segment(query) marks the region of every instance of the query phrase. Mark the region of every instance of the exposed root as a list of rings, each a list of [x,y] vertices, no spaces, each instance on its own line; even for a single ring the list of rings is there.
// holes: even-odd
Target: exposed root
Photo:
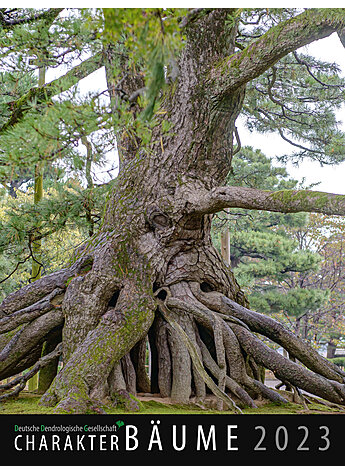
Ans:
[[[58,288],[38,302],[30,306],[17,311],[8,316],[4,317],[0,320],[0,334],[10,331],[25,323],[28,323],[53,309],[57,307],[62,301],[62,294],[64,293],[64,289]]]
[[[223,321],[223,333],[224,343],[226,347],[226,355],[229,361],[230,374],[233,375],[234,380],[245,387],[248,390],[254,391],[256,395],[260,395],[274,402],[287,403],[286,399],[257,380],[250,378],[247,373],[240,345],[236,337],[226,323]],[[210,330],[213,330],[214,324],[213,322],[216,316],[211,310],[199,303],[184,302],[177,298],[172,297],[165,299],[168,306],[189,312],[189,314],[193,314],[197,321]]]
[[[72,355],[59,373],[50,387],[41,400],[41,404],[50,406],[59,403],[55,411],[69,407],[75,412],[82,410],[82,401],[87,405],[96,394],[102,393],[106,382],[115,365],[128,354],[135,344],[146,336],[154,317],[154,303],[150,292],[146,293],[142,282],[138,289],[138,280],[127,279],[119,295],[115,308],[109,307],[108,311],[103,315],[95,329],[89,332],[84,341]],[[133,368],[133,364],[127,368]]]
[[[203,379],[207,386],[211,389],[214,394],[229,406],[237,413],[242,413],[242,412],[227,394],[220,390],[220,388],[216,385],[212,379],[206,372],[200,360],[196,349],[186,334],[173,318],[165,305],[162,303],[158,306],[164,317],[173,328],[179,333],[187,348],[189,352],[195,368]]]
[[[192,379],[193,367],[189,350],[179,331],[166,320],[169,326],[168,336],[169,346],[171,350],[172,372],[171,400],[175,403],[182,404],[188,404],[192,393]],[[174,312],[173,319],[186,333],[186,327],[185,316],[180,312]],[[157,356],[159,357],[159,352],[157,352]]]
[[[198,330],[194,320],[188,317],[186,318],[186,314],[181,314],[181,318],[183,326],[183,328],[197,352],[200,361],[202,361],[202,353],[197,341]],[[204,401],[206,397],[206,386],[204,380],[197,370],[192,364],[193,378],[196,400],[200,402]],[[222,411],[223,402],[219,399],[217,399],[218,409]],[[223,388],[218,385],[223,392],[224,392],[224,388]]]
[[[249,377],[247,373],[243,356],[240,345],[237,338],[228,325],[223,320],[222,325],[222,335],[225,348],[225,353],[228,360],[230,371],[230,375],[236,382],[250,391],[254,392],[255,396],[262,396],[276,403],[287,403],[287,400],[277,393],[263,384],[258,380]],[[167,297],[166,304],[170,307],[185,311],[193,315],[198,322],[209,330],[214,331],[215,320],[220,317],[199,302],[183,301],[174,297]],[[242,328],[246,326],[240,325]],[[243,400],[243,394],[241,398]]]
[[[301,404],[304,406],[304,409],[309,410],[309,409],[307,405],[306,399],[303,395],[299,388],[295,386],[292,386],[293,394],[293,402]]]
[[[249,384],[248,383],[248,382],[245,383],[246,387],[250,388],[254,385],[258,391],[259,391],[261,396],[275,403],[282,404],[286,404],[289,402],[282,395],[268,387],[260,381],[256,380],[251,380]]]
[[[308,397],[304,396],[305,400],[310,404],[313,402],[317,404],[323,405],[327,407],[332,408],[339,409],[343,411],[344,409],[345,408],[341,405],[324,400],[318,398],[313,396],[308,395]]]
[[[41,358],[36,362],[32,369],[25,374],[18,377],[7,383],[0,386],[0,392],[5,391],[15,386],[18,386],[12,392],[4,394],[0,396],[0,401],[6,399],[12,398],[16,396],[25,388],[26,382],[30,379],[41,369],[48,365],[52,361],[58,357],[62,354],[62,343],[60,343],[52,352]]]
[[[126,387],[129,393],[134,394],[136,394],[136,372],[129,353],[127,353],[121,360],[121,364],[124,376],[126,383]]]
[[[145,362],[146,364],[146,353],[147,337],[143,339],[135,345],[131,352],[131,360],[132,360],[136,376],[136,390],[139,392],[143,392],[145,393],[150,392],[150,381],[146,371]]]
[[[329,380],[320,375],[314,373],[284,357],[270,348],[245,329],[237,325],[230,324],[242,347],[249,354],[260,364],[272,370],[278,378],[300,388],[336,403],[345,404],[345,396],[344,387],[335,381]]]
[[[294,388],[295,399],[306,404],[298,388],[317,395],[338,404],[345,404],[345,389],[342,376],[325,360],[316,353],[316,361],[310,357],[308,345],[298,339],[281,325],[269,318],[248,310],[230,301],[217,292],[200,292],[195,292],[196,285],[192,284],[193,294],[202,295],[202,301],[193,300],[187,292],[183,295],[183,301],[175,296],[167,297],[165,301],[168,307],[192,315],[198,323],[213,333],[214,337],[214,344],[217,361],[222,361],[222,367],[218,364],[218,371],[213,367],[213,375],[218,378],[218,387],[222,384],[224,389],[224,356],[228,359],[230,375],[239,384],[251,392],[258,393],[274,402],[284,403],[288,402],[280,394],[261,383],[260,369],[257,365],[263,366],[272,370],[279,379]],[[271,349],[257,338],[252,332],[259,329],[262,335],[269,335],[285,347],[290,352],[290,359],[285,358]],[[229,309],[229,301],[236,311],[235,318],[228,318],[223,312]],[[313,363],[310,371],[294,361],[297,358],[305,363],[312,359]],[[246,368],[243,364],[243,351],[250,356]],[[222,317],[223,328],[218,324]],[[209,299],[211,293],[211,305],[207,306]],[[246,321],[238,322],[241,318]]]
[[[244,307],[231,300],[219,292],[202,292],[198,283],[190,283],[191,290],[197,299],[209,308],[217,312],[230,315],[237,318],[247,325],[251,331],[265,336],[277,343],[286,349],[292,357],[296,358],[313,371],[327,378],[343,383],[345,377],[345,373],[338,367],[321,356],[309,344],[298,338],[281,324],[275,320],[262,314],[255,312]]]
[[[3,350],[3,353],[6,353],[6,359],[0,362],[0,378],[3,379],[18,373],[19,372],[28,367],[21,368],[17,373],[14,372],[18,366],[18,362],[25,361],[25,358],[29,357],[28,361],[32,364],[30,359],[31,353],[38,345],[42,345],[45,340],[47,339],[48,335],[63,323],[63,316],[61,310],[57,309],[54,309],[29,323],[21,330],[17,334]]]
[[[121,364],[120,362],[115,364],[109,375],[107,380],[109,391],[109,395],[112,400],[113,398],[115,393],[120,390],[126,390],[126,383],[123,374]]]
[[[23,328],[19,330],[12,338],[2,350],[0,353],[0,361],[4,361],[9,355],[11,351],[17,342],[20,336],[24,329]]]
[[[157,381],[159,392],[163,398],[170,397],[172,385],[172,361],[170,347],[169,349],[168,328],[169,325],[162,317],[158,311],[154,322],[155,344],[157,351],[157,359],[158,369]],[[152,348],[151,350],[151,356],[152,354]],[[151,385],[152,383],[152,377],[151,379]]]
[[[225,348],[224,347],[222,327],[222,321],[217,315],[214,321],[214,326],[213,330],[214,334],[214,339],[216,351],[216,355],[219,369],[218,378],[218,386],[220,390],[224,392],[225,388],[226,370]],[[222,410],[222,402],[220,402],[217,407],[217,409]]]
[[[120,389],[114,393],[112,398],[113,400],[113,405],[119,407],[119,406],[123,408],[125,410],[132,412],[136,412],[140,410],[140,407],[138,401],[133,398],[131,393],[126,390],[122,389]]]
[[[244,389],[234,380],[230,376],[226,375],[225,380],[225,385],[227,389],[246,405],[250,407],[256,408],[257,407],[254,401]],[[199,342],[198,342],[201,348],[204,363],[206,368],[211,372],[213,376],[219,380],[219,376],[220,370],[217,364],[213,359],[203,341],[200,338]]]
[[[237,304],[218,292],[205,288],[203,292],[198,283],[181,281],[154,292],[157,298],[153,300],[150,291],[144,296],[136,281],[127,279],[97,324],[73,353],[42,399],[42,404],[51,405],[59,403],[55,411],[83,412],[93,407],[101,408],[102,402],[124,392],[135,395],[137,391],[156,393],[180,402],[189,402],[191,395],[202,406],[209,388],[216,396],[218,410],[229,407],[236,412],[242,412],[226,391],[242,404],[256,408],[255,399],[262,398],[278,403],[289,402],[279,392],[268,387],[262,381],[262,366],[271,369],[282,382],[293,391],[292,398],[308,409],[306,398],[301,390],[317,395],[337,405],[345,405],[344,373],[335,367],[273,319],[249,310]],[[16,389],[0,398],[13,397],[25,387],[25,382],[42,367],[42,363],[53,358],[54,352],[39,360],[41,344],[64,322],[60,306],[64,288],[55,288],[38,301],[4,316],[0,321],[0,360],[0,377],[12,376],[18,367],[18,361],[31,363],[30,352],[35,353],[36,363],[30,372],[16,380]],[[290,354],[289,360],[266,346],[253,332],[262,334],[283,346]],[[147,334],[149,337],[149,348],[151,355],[151,381],[146,371]],[[17,298],[6,303],[8,309],[19,305]],[[309,369],[298,363],[295,359],[305,364]]]

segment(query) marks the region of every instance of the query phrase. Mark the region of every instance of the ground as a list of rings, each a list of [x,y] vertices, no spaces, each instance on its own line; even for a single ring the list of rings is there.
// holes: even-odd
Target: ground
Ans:
[[[158,397],[138,395],[138,399],[140,402],[140,411],[136,414],[230,414],[233,412],[229,411],[218,411],[214,409],[206,409],[200,408],[194,405],[175,405],[170,403],[169,398],[160,398]],[[242,409],[244,414],[341,414],[345,414],[345,408],[342,410],[335,407],[328,407],[322,404],[314,402],[308,406],[309,410],[306,410],[303,405],[292,403],[281,405],[256,401],[259,407],[255,409],[251,408]],[[53,408],[37,405],[41,396],[28,391],[23,391],[18,398],[0,404],[0,416],[3,414],[53,414]],[[116,408],[106,408],[107,414],[129,414],[134,412],[125,411],[123,408],[114,407]],[[210,396],[211,404],[214,402]]]

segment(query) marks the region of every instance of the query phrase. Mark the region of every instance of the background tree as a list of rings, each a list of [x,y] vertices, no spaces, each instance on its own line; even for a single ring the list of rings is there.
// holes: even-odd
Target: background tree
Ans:
[[[64,366],[42,398],[40,403],[77,413],[115,398],[118,390],[134,391],[147,386],[143,356],[148,336],[152,366],[150,388],[177,401],[188,402],[192,395],[204,401],[207,386],[222,402],[238,410],[228,393],[243,404],[254,406],[257,396],[285,403],[284,397],[261,383],[258,365],[269,367],[282,380],[339,404],[345,403],[344,373],[276,321],[247,309],[247,302],[233,275],[214,248],[210,235],[212,214],[226,208],[260,209],[286,213],[312,211],[343,216],[345,197],[304,190],[269,191],[225,185],[234,150],[235,122],[241,111],[248,115],[248,125],[263,130],[273,127],[272,117],[279,116],[278,130],[285,138],[293,137],[299,148],[297,156],[310,156],[329,164],[342,160],[344,135],[337,127],[335,112],[344,99],[344,83],[333,66],[316,61],[306,68],[307,57],[292,55],[300,47],[337,31],[342,42],[345,22],[344,10],[308,10],[168,9],[77,11],[59,18],[47,29],[43,17],[61,14],[55,9],[34,11],[24,10],[1,10],[3,31],[2,56],[6,65],[12,55],[37,54],[36,48],[45,48],[50,67],[64,62],[69,68],[65,75],[40,88],[32,88],[18,100],[6,103],[6,121],[0,129],[2,173],[7,178],[18,163],[32,165],[39,160],[54,161],[61,157],[72,163],[80,158],[75,142],[102,129],[102,142],[110,144],[114,131],[121,161],[119,176],[111,183],[101,226],[84,245],[80,246],[67,266],[7,296],[1,304],[0,378],[5,378],[33,365],[36,371],[48,360],[40,359],[43,342],[57,337],[63,324],[62,341],[48,357],[55,358],[63,350]],[[96,95],[83,102],[70,90],[79,80],[104,64],[111,104],[105,106]],[[274,340],[309,369],[279,355],[257,338],[256,332]],[[318,97],[321,103],[317,106],[306,97]],[[68,61],[76,58],[82,62],[73,67]],[[291,84],[297,85],[291,100]],[[19,390],[25,380],[18,378]],[[83,53],[93,54],[87,60]],[[66,96],[55,96],[67,90]]]
[[[299,243],[299,247],[305,249],[311,249],[321,255],[321,265],[317,272],[301,272],[298,278],[303,288],[329,292],[329,298],[314,312],[306,312],[303,318],[305,330],[308,339],[316,344],[327,344],[327,357],[334,357],[336,346],[344,342],[344,279],[345,275],[344,258],[344,226],[340,220],[329,217],[321,217],[311,214],[307,227],[295,229],[295,236]]]
[[[301,275],[314,274],[319,270],[321,258],[311,245],[307,248],[301,244],[297,234],[308,228],[308,215],[304,213],[289,215],[250,210],[245,211],[238,209],[227,214],[228,221],[232,238],[231,253],[231,262],[234,273],[241,287],[249,292],[249,300],[252,308],[258,311],[275,315],[284,314],[283,320],[297,336],[307,339],[306,325],[301,325],[306,314],[312,315],[329,297],[329,291],[326,287],[321,289],[305,285]],[[286,167],[274,167],[271,160],[259,151],[254,151],[249,147],[245,147],[233,159],[234,172],[228,180],[229,185],[236,186],[242,184],[254,188],[277,190],[288,189],[296,189],[301,187],[296,180],[289,179]]]
[[[59,24],[52,24],[63,9],[52,9],[38,12],[34,10],[2,9],[4,35],[1,44],[1,63],[4,70],[5,87],[2,99],[2,159],[0,163],[1,184],[15,197],[18,189],[28,194],[29,199],[21,198],[21,203],[8,200],[5,191],[3,195],[6,215],[1,225],[1,237],[0,248],[4,257],[0,280],[3,284],[2,297],[18,286],[18,278],[12,279],[14,269],[23,271],[20,275],[26,275],[29,258],[42,264],[46,273],[65,262],[73,252],[73,248],[87,237],[84,230],[96,225],[100,220],[107,190],[100,186],[90,188],[91,172],[91,160],[95,164],[102,164],[109,145],[102,147],[101,134],[92,134],[88,141],[93,144],[92,159],[78,147],[90,131],[90,115],[86,113],[81,121],[82,107],[88,107],[89,96],[82,98],[69,88],[95,68],[93,61],[85,61],[81,67],[72,68],[71,74],[63,76],[56,82],[48,84],[49,93],[37,83],[38,69],[42,70],[42,60],[45,67],[51,70],[67,65],[88,53],[86,43],[94,33],[83,29],[81,15],[59,17]],[[35,246],[43,239],[57,232],[54,239],[66,242],[68,228],[74,245],[62,248],[57,246],[60,252],[53,255],[50,250],[38,256]],[[48,191],[43,201],[35,199],[33,194],[35,175],[39,176],[40,187]],[[35,171],[42,169],[44,164],[44,181]],[[53,94],[69,90],[63,99]],[[17,129],[11,126],[11,120],[20,122]],[[41,100],[35,95],[40,91],[42,95]],[[36,201],[35,206],[30,206],[30,200]],[[79,232],[80,241],[74,240]],[[67,112],[73,110],[73,117]],[[16,101],[20,98],[19,109]],[[97,118],[92,111],[93,119]],[[67,247],[71,251],[66,254]],[[26,282],[21,278],[21,284]]]
[[[336,345],[342,342],[344,331],[344,288],[343,221],[340,219],[303,213],[288,215],[250,210],[234,209],[227,213],[220,213],[214,223],[216,233],[225,226],[229,227],[232,239],[231,250],[231,261],[233,272],[242,288],[247,292],[251,307],[257,311],[268,313],[285,324],[298,336],[319,347],[328,344],[327,357],[334,357]],[[228,184],[235,186],[242,184],[252,188],[271,189],[295,189],[302,186],[289,178],[285,167],[274,167],[270,159],[256,149],[255,153],[251,147],[244,147],[233,159],[234,172],[229,176]],[[219,244],[219,234],[214,238]]]

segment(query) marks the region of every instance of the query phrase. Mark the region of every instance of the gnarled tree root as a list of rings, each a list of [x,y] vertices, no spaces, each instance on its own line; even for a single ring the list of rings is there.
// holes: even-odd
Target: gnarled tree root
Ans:
[[[53,361],[62,354],[62,342],[56,346],[56,347],[52,352],[43,357],[39,359],[31,369],[31,370],[24,374],[15,378],[11,381],[0,386],[0,392],[2,392],[17,386],[12,392],[0,395],[0,401],[3,400],[15,397],[25,388],[26,382],[34,376],[40,370],[45,367]]]
[[[301,391],[306,391],[337,405],[345,405],[344,373],[274,320],[237,304],[221,293],[210,290],[202,291],[199,283],[183,281],[157,290],[155,299],[138,287],[137,282],[127,279],[117,294],[114,306],[110,305],[94,329],[89,332],[41,400],[42,404],[52,406],[58,404],[55,411],[84,412],[92,407],[101,412],[102,403],[122,391],[134,394],[138,392],[159,392],[162,397],[171,397],[175,402],[188,403],[193,395],[202,406],[209,391],[216,395],[218,409],[227,408],[240,413],[240,406],[256,407],[256,399],[267,399],[276,403],[288,403],[280,392],[266,386],[261,380],[259,365],[271,369],[280,380],[292,387],[297,402],[307,404]],[[33,365],[37,372],[52,354],[40,359],[40,352],[44,341],[63,324],[64,318],[60,306],[64,288],[47,286],[42,297],[42,285],[36,293],[40,300],[36,303],[30,298],[24,301],[30,305],[18,308],[19,300],[13,298],[6,303],[7,309],[11,308],[11,315],[5,314],[0,322],[0,377],[5,378]],[[283,346],[293,359],[287,359],[271,349],[257,337],[256,332]],[[23,388],[26,380],[34,373],[16,378],[16,389],[9,394],[17,395]],[[151,356],[151,375],[146,374],[145,363],[148,349]]]

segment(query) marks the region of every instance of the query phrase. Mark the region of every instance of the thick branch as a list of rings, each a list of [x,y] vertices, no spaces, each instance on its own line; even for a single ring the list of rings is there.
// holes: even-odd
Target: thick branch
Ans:
[[[285,21],[272,28],[242,51],[228,57],[224,61],[213,68],[210,74],[210,79],[207,85],[218,95],[228,94],[257,77],[289,53],[318,39],[324,38],[336,31],[344,28],[345,20],[345,9],[333,9],[326,12],[322,9],[310,9],[295,17]]]
[[[285,213],[310,212],[322,213],[328,215],[334,215],[345,216],[345,195],[306,190],[286,190],[273,192],[250,188],[229,186],[215,188],[209,192],[203,197],[197,197],[191,196],[191,200],[194,205],[191,211],[202,214],[211,214],[222,210],[226,208],[238,208],[262,210]]]
[[[52,97],[69,89],[81,80],[100,68],[103,64],[102,54],[100,53],[84,61],[80,64],[76,66],[63,76],[54,80],[42,87],[32,87],[29,91],[16,101],[7,103],[11,111],[11,115],[9,119],[0,129],[0,134],[4,133],[9,127],[13,126],[22,119],[25,113],[32,109],[31,101],[36,101],[39,103],[45,102]]]

